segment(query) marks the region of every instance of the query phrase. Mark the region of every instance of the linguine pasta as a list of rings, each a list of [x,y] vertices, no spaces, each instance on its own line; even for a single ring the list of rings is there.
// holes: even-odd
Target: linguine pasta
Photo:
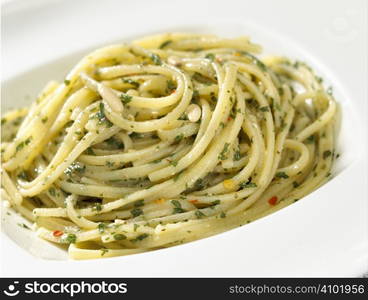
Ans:
[[[7,112],[2,119],[2,191],[13,208],[35,224],[34,228],[41,238],[67,246],[70,258],[83,259],[125,255],[176,245],[219,233],[244,224],[271,213],[296,201],[313,191],[328,180],[334,157],[335,129],[337,105],[330,90],[325,90],[319,77],[304,63],[291,61],[283,57],[268,57],[261,60],[254,55],[261,53],[261,47],[244,37],[229,39],[208,35],[176,34],[165,34],[149,37],[127,44],[111,46],[99,49],[88,55],[75,66],[61,83],[50,81],[29,107]]]

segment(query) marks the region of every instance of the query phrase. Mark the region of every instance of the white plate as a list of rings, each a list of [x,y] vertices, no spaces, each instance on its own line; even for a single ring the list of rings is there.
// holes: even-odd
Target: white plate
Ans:
[[[91,49],[114,42],[125,41],[141,36],[164,31],[210,32],[225,36],[250,35],[254,41],[264,45],[266,53],[290,56],[307,62],[332,85],[343,110],[343,120],[339,145],[342,155],[335,168],[335,177],[327,184],[302,200],[272,215],[240,228],[206,239],[167,249],[124,257],[90,261],[47,260],[34,257],[30,252],[39,257],[57,257],[60,253],[57,248],[30,236],[28,231],[23,231],[10,219],[2,215],[3,233],[1,239],[1,271],[3,276],[81,276],[122,276],[212,276],[219,277],[236,276],[240,277],[261,276],[358,276],[368,270],[367,159],[367,125],[366,94],[367,72],[363,65],[366,60],[366,1],[294,1],[290,0],[264,1],[112,1],[11,0],[3,6],[2,36],[3,40],[2,57],[2,109],[23,105],[30,102],[48,79],[62,79],[72,65]]]

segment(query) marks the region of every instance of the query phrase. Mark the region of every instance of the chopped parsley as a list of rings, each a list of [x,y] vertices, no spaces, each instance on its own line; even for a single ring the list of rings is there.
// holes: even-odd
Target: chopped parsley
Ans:
[[[281,111],[281,107],[280,107],[279,103],[273,101],[273,98],[271,98],[273,102],[272,101],[274,109],[278,110],[276,111]]]
[[[30,137],[28,138],[24,141],[20,142],[16,147],[16,152],[20,151],[31,142],[32,138],[33,137]]]
[[[161,65],[162,63],[161,59],[157,54],[151,53],[149,56],[152,61],[155,65]]]
[[[105,165],[110,168],[114,166],[115,164],[115,163],[110,161],[106,161]]]
[[[181,203],[177,200],[171,200],[171,202],[174,206],[175,207],[181,207]]]
[[[331,85],[330,87],[328,87],[327,91],[326,91],[328,95],[332,96],[333,94],[333,89]]]
[[[134,207],[140,207],[144,205],[144,199],[140,199],[142,200],[138,200],[134,202]]]
[[[136,88],[138,88],[140,86],[139,82],[135,81],[131,79],[126,79],[124,78],[122,79],[123,83],[129,84],[135,87]]]
[[[150,163],[155,164],[159,163],[163,160],[161,159],[157,159],[155,160],[154,160]]]
[[[177,200],[171,200],[171,202],[174,207],[173,213],[177,214],[178,213],[182,213],[186,211],[182,208],[182,207],[180,202]]]
[[[275,176],[279,178],[283,178],[286,179],[290,177],[284,172],[277,172]]]
[[[70,84],[70,80],[65,79],[64,82],[65,85],[69,85]]]
[[[213,61],[214,61],[215,57],[216,56],[212,53],[208,53],[205,57],[205,58],[210,60]]]
[[[120,95],[120,97],[121,101],[125,104],[129,103],[130,101],[131,103],[132,98],[133,97],[127,94],[123,93]]]
[[[195,182],[193,186],[195,188],[193,189],[199,190],[204,188],[203,180],[202,178],[198,178]]]
[[[268,112],[269,111],[269,107],[265,106],[261,107],[260,106],[260,111],[264,112]]]
[[[52,188],[49,188],[48,192],[49,192],[51,196],[55,197],[56,196],[56,192],[54,187],[50,187]]]
[[[171,163],[170,164],[175,167],[177,166],[178,162],[174,160],[169,162]]]
[[[321,77],[317,76],[315,76],[315,80],[319,83],[322,83],[323,81],[323,79]]]
[[[20,227],[27,229],[31,229],[26,225],[27,224],[21,223],[16,224]]]
[[[164,41],[164,42],[160,44],[159,49],[163,49],[164,48],[173,42],[172,40],[168,40]]]
[[[246,182],[243,182],[239,184],[239,187],[242,188],[256,188],[257,186],[257,184],[250,181]]]
[[[143,233],[145,234],[142,234],[138,236],[133,240],[131,241],[135,242],[137,241],[141,241],[149,236],[147,233]]]
[[[68,166],[69,167],[64,170],[64,174],[70,176],[74,173],[76,172],[81,174],[82,173],[85,171],[86,166],[78,162],[73,162],[72,164]]]
[[[99,121],[99,124],[101,124],[105,123],[107,127],[111,127],[114,125],[106,118],[104,110],[104,106],[103,102],[100,102],[99,107],[99,112],[97,112],[96,116]]]
[[[171,93],[172,92],[176,89],[176,85],[174,81],[172,80],[167,80],[167,90],[166,88],[167,93]]]
[[[102,210],[103,207],[102,206],[100,203],[96,203],[93,207],[92,210],[94,211],[98,211],[98,212]]]
[[[194,90],[192,95],[192,99],[194,100],[198,100],[199,98],[199,91],[198,90]]]
[[[182,133],[180,134],[176,136],[175,135],[174,141],[175,143],[179,143],[184,137],[184,134]]]
[[[118,140],[113,137],[110,137],[110,138],[106,140],[106,143],[111,146],[112,146],[117,149],[119,149],[123,148],[124,144]]]
[[[219,155],[218,154],[218,159],[221,160],[225,160],[227,158],[226,154],[228,150],[230,144],[229,143],[225,143],[223,149]]]
[[[211,202],[212,207],[213,206],[217,205],[221,203],[221,200],[215,200]]]
[[[75,243],[77,239],[77,238],[75,234],[69,233],[65,238],[65,240],[64,238],[65,242],[70,243],[68,244]]]
[[[101,251],[101,256],[104,256],[109,250],[105,248],[100,249]]]
[[[332,152],[329,150],[327,150],[323,152],[323,159],[325,159],[329,157],[330,155],[331,157]]]
[[[241,154],[239,150],[238,150],[234,152],[233,159],[235,161],[239,161],[241,158]]]
[[[213,84],[212,80],[211,80],[208,78],[197,72],[195,72],[193,76],[191,77],[195,80],[203,84],[207,85],[211,85]]]
[[[312,135],[310,136],[306,139],[306,143],[309,144],[310,144],[314,143],[315,139],[315,137],[316,136]]]
[[[137,207],[133,209],[129,212],[131,213],[133,217],[137,217],[143,214],[143,210],[140,208]]]
[[[196,210],[195,215],[198,219],[203,217],[206,215],[204,213],[199,210]]]
[[[113,237],[115,240],[122,240],[126,239],[126,236],[123,234],[114,234]]]
[[[106,224],[104,223],[99,223],[98,225],[98,229],[99,233],[104,233],[105,232]]]
[[[263,62],[253,55],[245,51],[241,51],[241,55],[242,54],[246,56],[251,59],[253,63],[257,65],[262,71],[267,71],[267,67],[266,66]]]

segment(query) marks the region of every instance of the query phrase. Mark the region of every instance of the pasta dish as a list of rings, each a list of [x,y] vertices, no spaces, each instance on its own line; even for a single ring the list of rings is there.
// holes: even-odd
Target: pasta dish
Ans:
[[[72,259],[86,259],[125,255],[177,245],[213,235],[246,224],[295,202],[322,185],[330,178],[332,164],[337,155],[334,150],[338,107],[330,88],[326,89],[322,81],[306,63],[275,56],[256,58],[262,49],[246,37],[228,38],[206,35],[168,33],[148,37],[126,44],[113,45],[93,51],[75,65],[62,82],[50,81],[30,106],[8,112],[2,116],[1,171],[2,198],[7,200],[16,211],[34,223],[33,229],[39,237],[66,247]]]

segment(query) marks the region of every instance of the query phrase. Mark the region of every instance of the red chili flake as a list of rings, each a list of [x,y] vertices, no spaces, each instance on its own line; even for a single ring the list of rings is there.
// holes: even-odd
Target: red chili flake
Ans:
[[[278,199],[277,196],[274,196],[272,197],[268,200],[268,202],[271,206],[272,205],[276,205]]]
[[[230,115],[227,120],[230,121],[232,118]]]
[[[197,203],[198,203],[198,200],[196,199],[192,200],[189,200],[189,202],[194,203],[192,204]]]
[[[58,230],[54,230],[56,231],[53,231],[53,236],[55,237],[59,237],[63,235],[63,232]]]

